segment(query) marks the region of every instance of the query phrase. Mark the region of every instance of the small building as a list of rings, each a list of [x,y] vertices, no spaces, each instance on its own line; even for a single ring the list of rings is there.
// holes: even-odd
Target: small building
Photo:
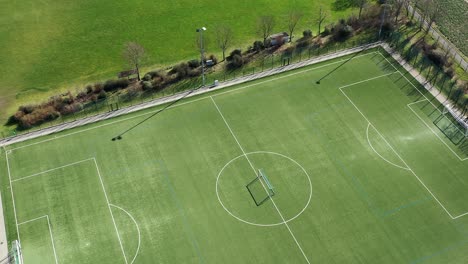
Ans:
[[[290,37],[287,32],[283,32],[279,33],[273,34],[269,36],[270,44],[273,46],[280,46],[284,44],[285,43],[289,42],[290,38]]]

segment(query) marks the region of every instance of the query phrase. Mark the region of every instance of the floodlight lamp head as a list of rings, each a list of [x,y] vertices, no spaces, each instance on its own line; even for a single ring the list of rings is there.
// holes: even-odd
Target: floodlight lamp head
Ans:
[[[203,28],[196,29],[196,32],[206,31],[206,27],[201,27]]]

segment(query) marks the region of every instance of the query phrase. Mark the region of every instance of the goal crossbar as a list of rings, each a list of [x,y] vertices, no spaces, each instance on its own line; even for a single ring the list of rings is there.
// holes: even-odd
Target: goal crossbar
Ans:
[[[462,131],[465,137],[468,137],[468,120],[462,115],[455,112],[449,104],[448,104],[444,106],[444,109],[443,114],[449,113],[462,128],[463,126],[464,131]]]

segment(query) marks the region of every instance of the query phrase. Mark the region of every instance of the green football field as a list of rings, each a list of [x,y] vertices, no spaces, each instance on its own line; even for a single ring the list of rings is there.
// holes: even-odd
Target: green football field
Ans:
[[[111,141],[112,137],[156,111],[151,109],[71,130],[8,146],[1,153],[1,188],[9,241],[20,239],[25,263],[128,263],[458,263],[468,263],[468,155],[462,144],[455,145],[432,123],[439,115],[432,98],[416,89],[413,80],[382,51],[375,49],[359,55],[336,70],[345,57],[184,100],[128,133],[120,141]],[[315,81],[331,72],[319,85]],[[257,178],[260,168],[265,176]]]

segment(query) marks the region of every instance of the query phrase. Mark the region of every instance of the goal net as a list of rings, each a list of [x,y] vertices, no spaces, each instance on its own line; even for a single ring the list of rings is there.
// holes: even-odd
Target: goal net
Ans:
[[[7,256],[0,260],[0,264],[23,264],[23,260],[21,250],[20,244],[18,240],[14,240],[16,241],[13,241],[10,251],[9,251]]]
[[[246,185],[246,187],[253,200],[257,207],[258,206],[259,206],[275,195],[274,187],[265,172],[261,169],[260,170],[259,168],[258,173],[254,179]]]
[[[457,145],[463,141],[468,137],[468,120],[465,116],[460,113],[457,113],[451,106],[447,104],[444,108],[441,114],[438,118],[434,120],[434,124],[455,144]]]

